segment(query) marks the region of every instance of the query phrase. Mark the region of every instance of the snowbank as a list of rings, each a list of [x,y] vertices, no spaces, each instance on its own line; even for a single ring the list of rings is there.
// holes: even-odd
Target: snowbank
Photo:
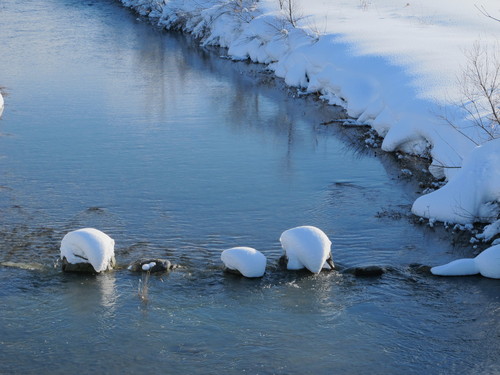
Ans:
[[[440,221],[464,224],[475,222],[493,222],[499,217],[500,211],[500,138],[488,142],[477,148],[467,157],[462,167],[454,177],[442,188],[429,194],[422,196],[415,201],[412,208],[412,212],[419,216]]]
[[[479,6],[467,0],[416,0],[411,2],[391,0],[364,1],[340,0],[333,2],[322,0],[241,0],[237,1],[209,0],[120,0],[127,6],[134,7],[141,15],[146,15],[163,27],[170,29],[180,29],[199,37],[203,45],[218,45],[226,48],[230,57],[236,60],[249,59],[254,62],[265,63],[290,86],[295,86],[303,92],[318,93],[329,103],[344,106],[349,114],[360,123],[371,125],[384,139],[381,147],[388,152],[397,150],[432,158],[430,170],[434,176],[451,180],[475,146],[485,141],[484,134],[472,125],[472,120],[461,104],[463,99],[462,88],[456,81],[468,63],[466,52],[473,50],[474,43],[479,40],[486,51],[498,53],[500,23],[487,17],[484,13],[500,16],[497,0],[483,0]],[[431,199],[429,209],[438,217],[449,218],[448,212],[441,212],[441,206]],[[484,201],[471,208],[474,213],[481,211]],[[470,201],[475,199],[464,195],[472,190],[468,189],[463,193],[463,198]],[[471,220],[477,218],[474,214],[467,217]],[[479,114],[486,120],[487,112]],[[500,137],[500,128],[495,133]]]
[[[485,227],[483,233],[479,234],[476,236],[477,238],[487,242],[493,239],[496,235],[500,234],[500,219],[486,226]],[[493,245],[500,244],[500,238],[492,242]]]
[[[313,226],[301,226],[284,231],[279,238],[283,249],[288,260],[287,269],[292,270],[297,270],[305,268],[314,273],[319,273],[323,267],[330,268],[326,263],[327,259],[331,258],[331,242],[325,233]]]
[[[228,269],[239,271],[243,276],[251,278],[260,277],[264,275],[266,267],[267,259],[261,252],[249,247],[236,247],[225,250],[221,253],[221,260]]]
[[[62,239],[60,249],[60,259],[66,258],[68,262],[72,264],[85,263],[90,263],[97,272],[101,272],[112,268],[114,261],[114,249],[115,241],[110,237],[104,233],[94,228],[84,228],[67,233]]]
[[[442,276],[462,276],[478,274],[479,273],[483,276],[490,278],[500,279],[500,245],[496,245],[485,250],[474,258],[468,259],[459,259],[444,265],[431,268],[431,272],[435,275]]]

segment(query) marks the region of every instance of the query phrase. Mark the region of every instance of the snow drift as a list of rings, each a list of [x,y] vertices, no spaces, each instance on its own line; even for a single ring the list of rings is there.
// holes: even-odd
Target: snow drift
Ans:
[[[417,199],[413,204],[412,212],[419,216],[446,222],[465,224],[473,222],[493,222],[500,215],[500,138],[488,142],[478,147],[468,156],[459,172],[444,186],[440,189]]]
[[[479,273],[483,276],[490,278],[500,279],[500,245],[496,245],[485,250],[474,258],[456,260],[444,265],[431,268],[431,272],[435,275],[442,276],[463,276],[479,274]]]

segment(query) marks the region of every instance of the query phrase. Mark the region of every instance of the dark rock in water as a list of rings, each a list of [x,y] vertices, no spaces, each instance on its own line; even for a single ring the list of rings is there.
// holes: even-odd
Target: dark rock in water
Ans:
[[[345,269],[343,272],[353,274],[354,276],[361,277],[377,277],[382,275],[386,272],[386,268],[379,266],[362,266],[358,267],[353,267]]]
[[[226,267],[224,269],[225,272],[235,275],[244,277],[243,276],[243,275],[239,270],[233,269]]]
[[[420,274],[424,274],[431,275],[432,274],[430,270],[431,270],[432,267],[430,266],[419,264],[410,264],[409,266],[410,270],[414,271],[416,273]]]
[[[282,268],[286,269],[287,267],[288,261],[288,257],[286,255],[282,255],[279,259],[278,261],[278,265]]]
[[[69,263],[66,258],[67,257],[63,257],[62,264],[62,270],[65,272],[88,273],[92,274],[96,274],[98,273],[90,263],[83,262],[81,263]],[[114,268],[116,264],[115,258],[113,257],[107,270],[110,270]]]
[[[128,269],[133,272],[148,272],[152,273],[159,272],[164,272],[169,270],[173,268],[173,266],[170,261],[161,259],[141,259],[136,261],[129,265]]]

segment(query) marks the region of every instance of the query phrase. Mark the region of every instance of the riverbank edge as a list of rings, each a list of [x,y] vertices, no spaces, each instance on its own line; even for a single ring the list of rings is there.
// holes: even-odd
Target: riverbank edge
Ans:
[[[413,160],[415,155],[427,168],[432,174],[424,173],[420,167],[412,168],[410,162],[405,162],[403,170],[407,171],[421,186],[423,195],[430,193],[441,188],[450,177],[444,173],[445,168],[438,168],[435,163],[436,159],[431,146],[425,138],[409,140],[411,147],[406,149],[402,141],[394,142],[391,147],[385,146],[388,130],[374,125],[369,113],[372,109],[367,110],[354,117],[350,112],[349,103],[341,98],[332,98],[317,92],[313,93],[304,89],[309,84],[297,85],[289,82],[286,77],[280,76],[275,68],[270,68],[276,61],[259,61],[258,57],[250,56],[247,51],[238,53],[215,27],[211,27],[207,19],[214,20],[222,16],[232,18],[238,26],[230,26],[239,29],[240,34],[244,36],[247,31],[244,26],[249,24],[248,19],[252,20],[263,14],[258,8],[227,9],[227,3],[218,6],[216,1],[208,1],[206,6],[187,12],[181,9],[167,9],[168,1],[163,5],[150,0],[118,0],[122,5],[133,10],[137,14],[148,19],[151,24],[170,31],[177,31],[190,35],[200,42],[200,46],[213,46],[225,49],[228,58],[237,61],[247,60],[253,63],[261,63],[274,73],[274,78],[283,78],[285,85],[291,89],[296,89],[298,95],[315,94],[324,101],[326,105],[341,105],[351,117],[344,125],[369,126],[371,130],[367,134],[366,145],[375,148],[380,148],[386,152],[392,153],[403,160],[406,154]],[[489,223],[457,223],[450,221],[442,220],[445,229],[449,229],[458,234],[453,237],[452,242],[471,242],[473,249],[486,248],[486,244],[480,242],[493,242],[498,236],[492,236],[488,241],[484,239],[483,232]],[[293,30],[285,32],[282,38],[287,39],[292,39],[289,33],[300,34],[294,35],[293,40],[287,40],[288,44],[296,43],[297,38],[307,40],[294,46],[297,49],[310,42],[315,36],[294,25],[288,25]],[[417,218],[414,222],[425,223],[433,228],[441,220],[412,213]],[[278,22],[284,22],[278,19],[280,15],[270,15]],[[237,14],[241,9],[245,14]],[[270,46],[276,41],[269,41]],[[415,149],[422,150],[414,153]],[[468,233],[468,239],[464,232]]]

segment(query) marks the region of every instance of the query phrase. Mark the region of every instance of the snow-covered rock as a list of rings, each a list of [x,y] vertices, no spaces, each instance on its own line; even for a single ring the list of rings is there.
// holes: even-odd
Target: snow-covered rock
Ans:
[[[476,222],[494,222],[500,214],[500,139],[495,139],[475,148],[464,162],[462,167],[454,177],[443,187],[429,194],[420,197],[413,203],[412,212],[416,215],[434,220],[464,224]]]
[[[324,232],[317,228],[312,226],[301,226],[284,231],[281,235],[280,240],[281,244],[287,258],[287,269],[292,270],[297,270],[305,268],[314,273],[319,273],[323,267],[328,268],[333,268],[333,262],[331,259],[331,241]],[[325,263],[331,261],[331,265]]]
[[[62,238],[60,249],[60,258],[70,266],[66,266],[64,270],[72,270],[71,265],[75,265],[90,264],[96,272],[100,272],[112,269],[115,263],[114,254],[114,249],[115,241],[103,232],[93,228],[83,228],[68,233]]]
[[[233,248],[227,249],[221,253],[221,259],[227,269],[237,271],[246,277],[252,278],[261,277],[264,275],[267,262],[266,256],[254,248],[246,247],[237,247]]]
[[[161,259],[153,259],[147,258],[149,259],[140,259],[130,264],[127,269],[133,272],[141,272],[143,271],[152,273],[159,272],[164,272],[169,270],[173,268],[173,266],[169,260]]]
[[[432,274],[440,276],[459,276],[474,275],[479,273],[483,276],[490,278],[500,279],[500,245],[496,245],[485,250],[474,258],[461,259],[453,261],[444,265],[431,268]]]

